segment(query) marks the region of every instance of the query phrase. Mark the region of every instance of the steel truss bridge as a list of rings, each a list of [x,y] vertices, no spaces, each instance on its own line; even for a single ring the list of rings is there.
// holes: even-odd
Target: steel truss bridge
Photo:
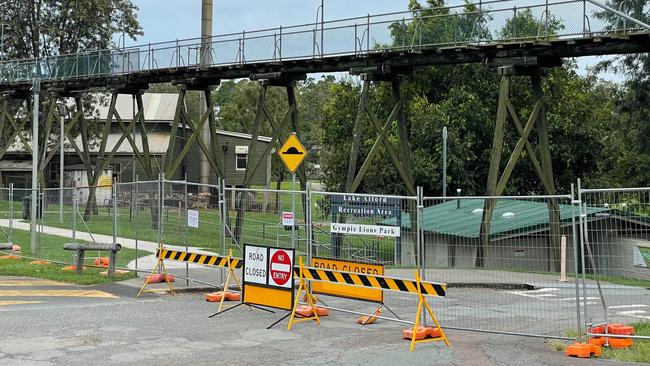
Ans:
[[[106,151],[106,141],[114,118],[124,133],[116,148],[126,139],[132,147],[136,158],[151,179],[154,173],[150,157],[141,94],[153,83],[170,82],[180,88],[175,123],[189,127],[192,133],[184,146],[176,146],[176,129],[172,129],[170,142],[162,169],[167,177],[173,177],[193,144],[198,144],[214,173],[223,178],[223,164],[210,91],[224,79],[248,78],[259,81],[260,91],[249,151],[255,151],[261,123],[269,123],[274,139],[263,154],[268,154],[290,130],[297,131],[298,108],[295,96],[295,83],[311,73],[344,72],[361,76],[363,87],[356,120],[345,188],[351,193],[357,190],[379,149],[385,148],[409,194],[415,195],[407,121],[400,88],[402,78],[418,67],[448,64],[481,63],[498,70],[501,82],[487,189],[487,196],[500,196],[524,148],[547,194],[555,195],[555,189],[541,84],[543,69],[561,65],[564,58],[649,52],[650,48],[650,26],[630,15],[625,0],[617,10],[595,0],[513,0],[475,1],[471,4],[374,15],[328,21],[321,20],[314,23],[166,42],[23,60],[0,61],[0,92],[4,101],[0,117],[0,132],[11,136],[0,149],[0,160],[16,137],[21,139],[27,151],[38,157],[34,170],[46,165],[54,153],[37,155],[38,145],[45,146],[44,141],[31,147],[24,135],[29,113],[21,119],[9,112],[9,100],[21,100],[26,111],[38,104],[38,95],[47,93],[50,103],[45,119],[33,124],[36,131],[41,124],[47,137],[57,120],[56,100],[74,96],[78,109],[67,124],[66,135],[78,123],[84,132],[86,123],[80,96],[101,89],[112,93],[107,121],[99,138],[100,151],[96,159],[89,155],[88,138],[83,136],[82,147],[68,139],[91,174],[90,182],[96,184],[102,170],[109,165],[116,151]],[[534,98],[528,121],[521,121],[508,95],[513,75],[529,76]],[[380,120],[367,101],[371,82],[392,84],[394,104],[388,118]],[[281,121],[274,121],[264,107],[268,87],[287,88],[288,112]],[[189,116],[184,103],[187,90],[201,90],[208,106],[207,112],[196,121]],[[520,137],[505,168],[500,169],[504,128],[509,118]],[[127,125],[114,108],[118,94],[131,94],[137,99],[137,116]],[[377,140],[361,165],[359,153],[366,116],[370,121]],[[483,216],[480,252],[488,242],[494,200],[487,200]],[[387,128],[397,121],[400,144],[396,147],[389,143]],[[241,185],[247,188],[261,163],[249,164]],[[511,21],[524,14],[536,20],[536,27],[517,27],[519,22]],[[549,200],[550,222],[559,223],[557,200]],[[559,258],[559,230],[559,226],[551,228],[558,243],[553,243],[554,258]],[[142,148],[137,147],[132,133],[138,126],[142,137]],[[298,173],[303,191],[307,180],[303,169]],[[535,129],[537,146],[531,145],[530,135]],[[210,129],[209,138],[201,133],[206,123]]]

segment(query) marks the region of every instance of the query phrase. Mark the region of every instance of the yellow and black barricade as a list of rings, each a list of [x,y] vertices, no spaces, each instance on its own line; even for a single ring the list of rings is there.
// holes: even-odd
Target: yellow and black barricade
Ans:
[[[303,273],[306,280],[317,281],[334,283],[371,288],[410,293],[417,294],[421,292],[423,295],[445,297],[447,284],[431,282],[419,282],[420,286],[420,291],[418,291],[418,280],[403,279],[386,276],[379,276],[316,268],[304,267]],[[294,267],[294,275],[299,277],[299,267]]]
[[[336,283],[318,281],[312,284],[312,292],[315,294],[322,294],[383,304],[383,290],[379,289],[354,287],[343,285]],[[313,257],[311,261],[311,266],[315,268],[322,269],[339,270],[345,272],[384,276],[384,266],[380,264],[318,257]]]
[[[164,259],[157,254],[164,251],[162,241],[157,249],[156,258],[157,258],[156,263],[151,272],[146,278],[136,297],[138,297],[143,293],[151,293],[168,292],[174,295],[174,291],[171,283],[170,276],[164,263]],[[167,285],[168,289],[161,289],[145,290],[146,286],[151,283],[155,283],[151,280],[155,277],[153,276],[158,276],[158,283],[161,278]],[[156,271],[160,271],[158,275],[155,275]]]
[[[156,253],[156,257],[161,259],[192,263],[227,268],[231,267],[237,269],[242,268],[243,264],[242,259],[228,256],[221,256],[179,251],[163,249],[159,248]]]
[[[382,276],[308,267],[302,267],[302,258],[300,258],[300,266],[294,267],[294,276],[300,280],[300,285],[299,289],[305,289],[307,299],[309,299],[312,306],[311,300],[311,296],[304,281],[318,281],[353,286],[386,290],[400,292],[412,293],[418,295],[418,303],[416,317],[412,331],[410,351],[412,351],[417,343],[433,341],[444,341],[448,347],[450,343],[438,321],[437,318],[427,302],[425,296],[430,296],[445,297],[447,287],[445,283],[425,282],[421,280],[419,274],[416,272],[415,280],[397,278],[386,276]],[[434,329],[437,335],[429,338],[418,340],[415,335],[420,327],[420,319],[423,309],[430,315],[436,326]],[[290,319],[289,328],[290,330],[294,316],[298,301],[296,301]],[[316,316],[315,320],[320,324],[320,320]]]

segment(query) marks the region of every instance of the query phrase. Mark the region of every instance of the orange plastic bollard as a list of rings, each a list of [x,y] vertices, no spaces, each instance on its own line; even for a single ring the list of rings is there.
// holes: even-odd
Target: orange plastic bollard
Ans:
[[[578,343],[574,343],[569,345],[565,351],[566,356],[582,358],[589,358],[593,355],[595,357],[599,357],[602,350],[600,346],[592,344]]]
[[[61,269],[61,270],[66,271],[76,271],[77,267],[74,265],[69,265],[71,266],[67,266]],[[84,269],[86,268],[82,268],[82,270]]]
[[[94,264],[95,266],[104,267],[108,267],[109,265],[109,258],[107,257],[101,257],[96,259],[95,258]]]
[[[241,293],[235,292],[226,292],[225,294],[227,302],[228,301],[241,301]]]
[[[4,256],[0,256],[0,259],[19,260],[20,258],[20,257],[13,255],[6,255]]]
[[[622,349],[630,347],[633,345],[633,340],[630,338],[610,338],[609,340],[609,344],[611,348],[620,349]]]
[[[209,302],[220,302],[224,296],[223,290],[218,292],[215,292],[206,294],[205,296],[205,300]]]
[[[415,333],[415,339],[417,340],[421,340],[426,339],[430,332],[429,327],[419,326],[416,332]],[[403,339],[405,339],[412,340],[413,336],[413,328],[409,328],[402,331]]]
[[[175,277],[171,275],[169,275],[165,276],[165,275],[161,273],[162,274],[155,274],[151,275],[146,278],[146,283],[148,284],[152,284],[164,282],[175,282]]]
[[[634,333],[634,328],[633,326],[629,326],[622,324],[610,324],[607,326],[607,330],[609,334],[622,335],[633,335]]]
[[[569,345],[565,351],[565,355],[568,356],[582,358],[590,358],[591,356],[591,348],[589,344],[581,343],[575,343],[570,345]]]
[[[50,264],[50,261],[44,260],[34,260],[36,261],[32,261],[31,264],[38,265],[46,265]]]
[[[381,308],[377,308],[373,314],[374,315],[368,316],[361,316],[357,321],[358,324],[365,325],[369,325],[375,323],[378,318],[376,317],[381,315]]]
[[[603,346],[605,343],[607,338],[603,337],[593,337],[589,339],[589,344],[592,345]]]

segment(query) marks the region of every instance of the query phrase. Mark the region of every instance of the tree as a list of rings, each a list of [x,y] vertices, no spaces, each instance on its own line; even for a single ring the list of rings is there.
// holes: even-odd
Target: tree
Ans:
[[[10,59],[24,58],[36,58],[74,53],[81,51],[105,49],[111,46],[114,34],[123,34],[133,39],[143,34],[136,15],[137,7],[129,0],[4,0],[3,10],[0,14],[0,21],[9,25],[11,32],[6,36],[5,43],[6,50]]]
[[[625,80],[621,88],[607,88],[615,96],[616,112],[619,117],[618,124],[618,129],[613,129],[607,147],[611,159],[607,164],[610,169],[611,175],[607,178],[611,184],[626,186],[637,185],[647,185],[650,180],[649,166],[650,148],[650,141],[646,138],[650,133],[650,80],[650,57],[648,53],[620,55],[602,62],[596,67],[596,71],[612,71],[624,76]],[[646,23],[650,22],[650,9],[646,0],[612,0],[609,5],[620,10],[634,18]],[[609,23],[608,30],[615,32],[639,27],[608,11],[601,11],[597,16]]]
[[[17,59],[50,57],[88,50],[105,49],[112,45],[114,35],[120,33],[133,39],[143,33],[136,16],[137,7],[129,0],[5,0],[0,15],[0,23],[7,24],[10,30],[4,40],[5,49],[8,59]],[[60,141],[57,126],[59,118],[49,131],[41,130],[37,139],[42,151],[47,151],[46,147],[54,141]],[[78,126],[70,133],[74,139],[81,132],[91,140],[96,136],[101,127],[98,123],[91,123],[82,132]],[[44,92],[41,99],[39,121],[47,121],[49,110],[48,101]],[[96,101],[91,96],[85,95],[81,104],[76,105],[73,110],[82,108],[86,109]],[[49,161],[40,159],[39,179],[40,185],[44,189],[43,168]],[[97,209],[94,200],[94,190],[90,192],[87,206]],[[100,174],[95,174],[89,166],[87,176],[98,178]],[[94,185],[98,182],[88,182]]]

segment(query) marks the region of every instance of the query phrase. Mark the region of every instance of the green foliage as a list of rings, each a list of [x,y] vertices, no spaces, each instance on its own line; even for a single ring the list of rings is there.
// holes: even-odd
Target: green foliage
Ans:
[[[107,269],[87,268],[80,274],[73,271],[62,271],[63,265],[59,264],[38,265],[32,264],[27,260],[4,260],[0,259],[0,276],[15,276],[47,279],[51,280],[84,285],[100,284],[107,283],[135,278],[136,274],[132,272],[126,274],[118,275],[112,278],[98,274]]]
[[[389,27],[393,41],[393,46],[411,47],[415,45],[458,43],[463,43],[477,39],[486,40],[491,39],[491,34],[486,24],[491,18],[489,14],[479,12],[478,7],[473,4],[466,3],[460,12],[457,7],[453,13],[449,8],[444,6],[444,0],[428,0],[425,8],[418,1],[412,0],[409,4],[409,8],[413,13],[414,20],[409,22],[395,22]]]
[[[564,29],[564,25],[553,14],[541,15],[537,20],[531,8],[518,11],[515,10],[515,14],[507,20],[504,27],[499,32],[498,39],[522,39],[544,37],[556,35],[558,30]]]
[[[301,141],[310,152],[307,162],[308,168],[319,163],[319,152],[321,136],[320,128],[324,122],[323,106],[330,97],[330,86],[336,82],[332,75],[316,80],[311,78],[297,85],[295,91],[298,110],[297,132]],[[214,93],[215,102],[219,108],[218,117],[223,129],[236,132],[251,133],[258,110],[258,102],[261,88],[257,82],[242,80],[238,82],[232,81],[225,81]],[[267,87],[265,106],[269,116],[278,126],[285,121],[289,109],[286,89],[279,87]],[[267,120],[262,116],[260,135],[271,137],[275,134]],[[278,157],[274,156],[273,160],[274,174],[280,177],[285,170]],[[280,141],[284,140],[293,129],[288,120],[280,134]]]
[[[618,349],[604,348],[602,354],[603,358],[629,362],[650,363],[650,341],[644,340],[634,340],[634,343],[632,347],[625,349]],[[650,322],[640,322],[631,324],[630,325],[634,326],[636,335],[646,336],[650,336]]]
[[[106,49],[112,43],[113,35],[123,33],[133,39],[143,33],[136,16],[137,7],[129,0],[4,0],[3,9],[0,13],[0,22],[9,24],[10,30],[6,36],[5,45],[9,58],[33,58],[78,52],[83,50]]]
[[[328,190],[337,191],[344,191],[346,174],[351,148],[351,140],[360,92],[358,86],[348,82],[340,82],[332,85],[330,89],[330,98],[323,107],[324,120],[322,138],[321,166],[322,172],[322,182]]]

